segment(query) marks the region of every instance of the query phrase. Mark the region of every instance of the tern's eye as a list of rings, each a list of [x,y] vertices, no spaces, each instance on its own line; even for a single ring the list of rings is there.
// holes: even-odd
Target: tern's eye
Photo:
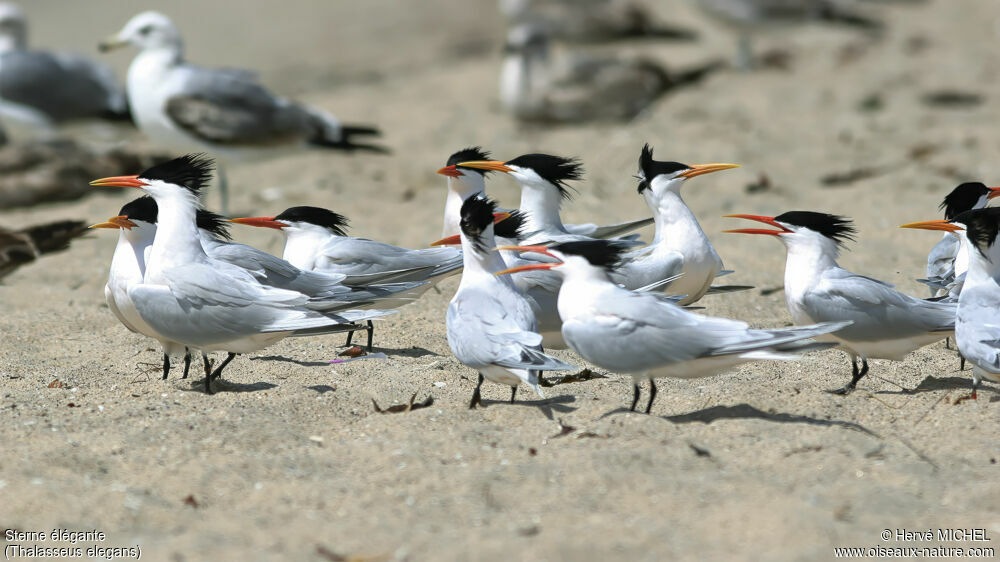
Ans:
[[[148,36],[153,30],[153,26],[151,25],[146,25],[139,30],[139,34],[143,36]]]

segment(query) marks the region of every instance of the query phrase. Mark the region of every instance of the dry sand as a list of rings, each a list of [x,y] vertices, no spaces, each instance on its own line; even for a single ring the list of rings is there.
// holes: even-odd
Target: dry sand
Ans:
[[[877,360],[858,391],[845,398],[822,392],[847,382],[849,362],[839,350],[812,354],[799,363],[755,363],[711,379],[664,382],[652,415],[627,413],[631,382],[618,375],[548,388],[543,401],[524,392],[513,406],[504,387],[485,386],[486,408],[467,410],[475,375],[450,356],[443,317],[457,278],[377,326],[376,346],[390,357],[330,367],[342,337],[291,340],[233,362],[214,397],[201,392],[201,378],[159,380],[154,346],[118,324],[104,303],[103,290],[115,235],[98,231],[66,252],[20,270],[0,285],[0,444],[0,528],[98,530],[108,534],[103,546],[140,545],[147,559],[336,559],[336,555],[423,560],[462,559],[736,559],[832,559],[834,546],[916,546],[879,538],[883,529],[984,528],[992,542],[946,546],[1000,546],[1000,422],[997,387],[987,383],[978,400],[953,405],[972,379],[943,344],[928,346],[898,364]],[[742,225],[720,214],[811,209],[851,215],[861,231],[841,264],[922,296],[923,260],[936,235],[896,229],[903,222],[936,218],[939,199],[962,178],[1000,183],[1000,49],[1000,5],[994,0],[934,1],[918,6],[885,8],[890,30],[880,42],[839,30],[811,28],[766,37],[760,48],[780,46],[794,53],[791,70],[718,74],[699,87],[667,97],[631,123],[558,128],[518,126],[498,111],[495,92],[501,24],[492,1],[243,2],[243,13],[230,13],[233,3],[159,2],[186,34],[189,58],[205,64],[255,67],[266,84],[349,118],[381,125],[394,152],[390,157],[309,152],[232,169],[235,212],[265,214],[296,204],[326,205],[353,218],[353,233],[418,248],[438,237],[445,182],[433,173],[455,149],[480,143],[502,158],[537,150],[582,157],[589,173],[564,215],[569,222],[628,219],[647,213],[630,177],[642,142],[654,144],[657,156],[686,162],[733,161],[743,169],[692,180],[684,194],[734,274],[725,281],[757,285],[753,292],[703,299],[708,312],[771,327],[789,323],[782,293],[760,293],[781,284],[784,252],[775,240],[720,233]],[[27,4],[36,43],[83,50],[120,26],[138,7],[132,2],[34,0]],[[704,29],[703,41],[688,46],[622,45],[680,65],[732,53],[731,39],[688,8],[662,3],[661,13]],[[58,217],[103,221],[133,195],[111,190],[83,201],[0,213],[2,224],[15,227]],[[965,110],[927,106],[922,96],[940,89],[979,93],[983,103]],[[393,416],[376,414],[372,406],[404,403],[413,395],[434,398],[433,407]],[[281,248],[276,234],[242,227],[236,238],[275,252]],[[823,187],[820,178],[861,168],[876,172],[847,186]],[[490,192],[508,206],[518,201],[511,179],[492,178]],[[771,189],[751,194],[744,188],[766,174]],[[873,95],[882,109],[859,109]],[[132,54],[111,57],[121,70]],[[584,367],[573,353],[557,354]]]

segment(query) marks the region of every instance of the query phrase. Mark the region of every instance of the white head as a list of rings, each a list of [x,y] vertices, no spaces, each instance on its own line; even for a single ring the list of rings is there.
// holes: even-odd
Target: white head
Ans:
[[[11,3],[0,3],[0,53],[20,49],[26,48],[27,44],[27,23],[25,15],[21,8],[17,4]]]
[[[639,179],[638,192],[652,202],[659,201],[667,192],[679,195],[681,188],[688,179],[701,175],[723,170],[739,167],[739,165],[719,163],[696,165],[688,165],[677,162],[653,160],[653,149],[647,143],[642,149],[640,154],[638,172],[635,179]]]
[[[139,14],[130,19],[120,31],[100,44],[101,51],[106,51],[127,45],[131,45],[143,50],[165,49],[180,56],[183,48],[181,36],[177,28],[168,17],[158,12],[148,11]]]

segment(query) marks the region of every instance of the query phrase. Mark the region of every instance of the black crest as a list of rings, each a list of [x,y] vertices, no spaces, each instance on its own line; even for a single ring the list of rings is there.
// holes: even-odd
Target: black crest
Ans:
[[[140,179],[159,180],[182,186],[193,192],[197,193],[210,182],[215,167],[214,160],[202,153],[197,154],[189,154],[161,164],[151,167],[139,175]]]
[[[203,209],[198,209],[196,217],[197,227],[212,233],[218,238],[226,240],[231,240],[232,238],[229,232],[229,226],[230,224],[226,218],[213,212]]]
[[[1000,208],[985,208],[962,212],[949,221],[964,225],[968,239],[975,245],[981,254],[985,257],[990,246],[994,244],[1000,230]]]
[[[841,246],[848,240],[853,241],[856,231],[851,220],[846,217],[823,213],[807,211],[790,211],[775,217],[776,221],[790,225],[808,228],[836,241]]]
[[[563,198],[567,199],[571,197],[570,187],[565,183],[568,181],[581,180],[583,173],[582,163],[577,158],[565,158],[551,155],[534,153],[523,155],[504,163],[510,166],[516,166],[534,170],[538,175],[556,186]]]
[[[326,228],[338,236],[346,236],[346,230],[349,220],[344,216],[324,208],[309,206],[290,207],[274,218],[278,220],[289,222],[303,222]]]
[[[495,236],[516,240],[521,239],[524,234],[523,230],[527,219],[527,213],[519,210],[510,211],[510,216],[499,222],[494,224],[494,228]]]
[[[673,174],[679,171],[690,169],[690,166],[678,162],[668,161],[657,161],[653,159],[653,150],[647,142],[642,148],[639,159],[639,178],[638,192],[641,193],[650,187],[649,184],[656,176],[664,174]]]
[[[945,211],[945,219],[950,220],[954,218],[965,211],[971,210],[981,197],[989,193],[988,187],[980,182],[967,182],[959,185],[950,192],[944,199],[939,208]]]
[[[492,159],[491,154],[478,146],[475,146],[463,149],[451,155],[447,161],[447,166],[451,166],[470,161],[487,161]],[[473,171],[485,176],[490,171],[474,168],[459,167],[463,170]]]
[[[608,240],[594,240],[588,241],[569,242],[555,245],[550,248],[567,255],[583,256],[590,264],[610,271],[621,263],[623,254],[628,250],[629,244],[620,241]]]
[[[482,240],[482,235],[493,222],[496,205],[495,201],[475,193],[465,200],[461,209],[460,227],[463,233],[473,244],[479,250],[484,252],[489,250],[486,241]]]
[[[119,215],[124,216],[131,220],[139,220],[153,224],[157,224],[158,208],[154,199],[150,196],[143,196],[132,201],[124,205],[120,210]]]

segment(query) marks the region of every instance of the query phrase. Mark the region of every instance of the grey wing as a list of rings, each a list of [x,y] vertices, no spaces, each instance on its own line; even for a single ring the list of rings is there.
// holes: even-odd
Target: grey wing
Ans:
[[[301,270],[282,259],[247,245],[232,243],[222,243],[211,246],[210,256],[248,270],[263,283],[274,287],[296,291],[317,298],[329,298],[346,295],[351,289],[343,285],[344,275],[309,272]]]
[[[521,307],[503,303],[487,292],[473,291],[458,295],[449,305],[446,319],[449,344],[455,356],[463,363],[474,368],[493,365],[516,369],[569,370],[574,367],[558,359],[545,354],[539,349],[543,337],[534,330],[534,318],[525,318],[525,312]],[[532,315],[529,307],[524,303],[528,316]]]
[[[961,247],[960,241],[954,236],[946,235],[932,248],[928,255],[926,269],[926,279],[918,280],[930,287],[932,297],[940,289],[944,289],[955,280],[955,259]]]
[[[169,118],[188,133],[208,142],[225,145],[238,145],[263,146],[309,140],[319,135],[321,128],[314,115],[305,108],[289,100],[275,96],[250,78],[249,74],[237,71],[205,69],[188,65],[177,70],[180,81],[178,91],[167,100],[165,110]]]
[[[200,264],[190,264],[169,270],[166,285],[139,284],[128,288],[128,294],[141,317],[157,332],[174,341],[213,344],[265,333],[313,329],[344,323],[361,315],[340,316],[307,308],[312,301],[298,293],[258,285],[247,272],[244,279],[237,272],[232,275],[223,274],[212,267]]]
[[[931,250],[928,255],[927,261],[926,274],[927,278],[954,276],[954,262],[961,247],[961,243],[955,236],[947,235],[940,240]]]
[[[345,238],[339,237],[331,240],[317,252],[322,257],[317,260],[317,269],[329,270],[351,275],[357,275],[426,267],[438,268],[442,266],[449,271],[454,271],[454,266],[461,261],[461,252],[448,247],[413,250],[363,238]],[[431,269],[428,276],[419,279],[425,279],[433,274]],[[412,280],[405,277],[401,279]]]
[[[364,286],[379,283],[386,283],[428,276],[430,271],[435,268],[431,266],[362,274],[347,274],[343,282],[346,286],[355,287]]]
[[[625,262],[612,273],[611,277],[616,283],[629,289],[641,292],[656,290],[666,291],[669,287],[669,283],[679,277],[682,273],[684,262],[684,255],[678,252],[669,252],[665,254],[655,254],[656,246],[647,246],[640,249],[627,253]]]
[[[654,222],[653,217],[646,218],[609,225],[599,226],[589,235],[595,238],[612,238],[651,224]]]
[[[925,301],[896,291],[886,283],[842,270],[837,274],[823,279],[815,289],[806,294],[804,303],[812,318],[818,321],[850,321],[854,323],[840,332],[847,339],[879,340],[900,338],[923,333],[940,331],[945,332],[954,330],[956,303]]]
[[[629,292],[623,289],[597,303],[599,309],[585,321],[572,320],[563,322],[563,335],[571,348],[586,359],[609,370],[622,373],[640,373],[672,363],[682,362],[709,355],[714,348],[739,341],[739,335],[747,331],[747,325],[741,322],[700,316],[687,312],[650,294]]]
[[[962,302],[958,309],[958,328],[956,332],[956,338],[960,353],[964,357],[985,370],[994,373],[1000,373],[1000,324],[997,320],[996,311],[1000,305],[996,296],[990,291],[976,289],[963,293]]]
[[[616,298],[604,299],[598,306],[602,309],[586,322],[575,321],[563,323],[563,333],[571,347],[585,358],[607,369],[623,373],[641,373],[671,364],[706,357],[740,355],[757,351],[779,352],[800,350],[803,346],[793,343],[816,335],[836,330],[846,324],[834,324],[777,330],[751,330],[746,323],[734,320],[697,315],[683,310],[650,294],[623,291],[616,293]]]
[[[80,79],[100,85],[101,89],[105,92],[107,107],[112,112],[120,114],[127,112],[127,101],[124,88],[118,79],[111,67],[88,57],[75,53],[53,53],[65,70],[74,74]]]
[[[14,51],[1,55],[0,64],[0,98],[36,109],[54,121],[105,116],[110,112],[123,109],[121,93],[116,86],[110,89],[105,77],[98,71],[82,64],[79,60],[68,59],[62,60],[56,55],[38,51]]]

